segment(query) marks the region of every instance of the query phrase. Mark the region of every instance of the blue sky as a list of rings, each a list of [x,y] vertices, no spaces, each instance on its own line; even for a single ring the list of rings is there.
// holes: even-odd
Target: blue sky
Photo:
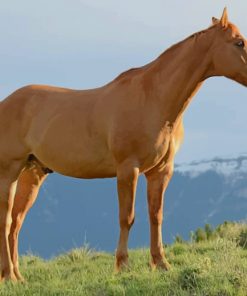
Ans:
[[[224,5],[228,7],[230,20],[238,25],[242,33],[247,37],[247,22],[246,18],[247,2],[242,0],[228,1],[192,1],[188,0],[182,4],[177,0],[170,1],[160,0],[145,1],[137,0],[127,0],[123,1],[115,0],[51,0],[36,1],[30,0],[0,0],[0,34],[1,38],[0,55],[0,95],[2,99],[16,89],[24,85],[33,83],[54,85],[79,89],[96,87],[107,83],[120,73],[129,68],[143,65],[154,59],[169,46],[177,42],[196,31],[203,29],[210,25],[212,15],[220,18]],[[237,155],[247,151],[247,118],[246,114],[247,106],[247,89],[225,78],[214,78],[207,81],[185,113],[185,141],[176,158],[176,162],[185,162],[218,156]]]

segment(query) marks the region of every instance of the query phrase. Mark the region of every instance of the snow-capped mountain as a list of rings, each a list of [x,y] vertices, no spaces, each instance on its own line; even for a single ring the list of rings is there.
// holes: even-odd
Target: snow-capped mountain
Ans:
[[[236,158],[231,157],[225,158],[216,157],[216,158],[208,160],[195,161],[188,163],[183,163],[175,165],[176,171],[180,173],[189,174],[191,177],[199,175],[204,172],[213,170],[219,174],[226,176],[232,176],[238,174],[247,173],[247,154],[242,154],[242,155]]]
[[[115,249],[118,237],[118,204],[115,179],[89,180],[79,180],[60,176],[53,173],[48,179],[41,190],[38,200],[28,215],[20,237],[20,252],[32,251],[44,257],[48,257],[74,247],[80,246],[86,241],[93,248],[110,251]],[[163,232],[165,242],[171,242],[177,233],[188,239],[190,231],[202,226],[206,223],[216,225],[227,220],[245,220],[247,216],[247,154],[234,158],[215,158],[211,160],[205,160],[184,164],[175,165],[175,172],[165,195],[165,203]],[[138,186],[136,202],[136,219],[130,235],[130,247],[140,247],[149,245],[149,229],[146,200],[146,187],[145,180],[141,176]]]

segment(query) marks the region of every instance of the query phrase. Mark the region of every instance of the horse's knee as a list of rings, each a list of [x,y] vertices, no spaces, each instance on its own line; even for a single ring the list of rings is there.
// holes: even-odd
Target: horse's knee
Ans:
[[[120,219],[120,228],[123,229],[127,229],[129,230],[132,226],[134,224],[134,220],[135,220],[134,214],[131,215],[127,217],[121,218]]]
[[[0,221],[0,236],[3,235],[5,235],[7,237],[9,236],[11,228],[12,220],[11,218],[8,218],[7,221]]]
[[[149,214],[150,218],[150,222],[154,225],[161,225],[163,221],[163,215],[162,210],[157,211],[153,210],[150,210]]]

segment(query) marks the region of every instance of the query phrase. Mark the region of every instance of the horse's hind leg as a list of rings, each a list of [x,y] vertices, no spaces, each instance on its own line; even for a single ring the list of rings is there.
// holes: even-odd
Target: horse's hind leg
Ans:
[[[12,222],[11,215],[13,204],[14,197],[16,189],[17,179],[23,167],[23,161],[13,161],[1,161],[0,164],[0,261],[1,263],[0,276],[2,280],[7,279],[16,280],[16,278],[13,270],[13,266],[10,253],[8,237],[10,232],[11,222]]]
[[[17,186],[12,213],[12,223],[9,238],[10,253],[12,260],[14,273],[17,279],[22,281],[24,279],[21,275],[19,270],[18,253],[18,237],[20,230],[22,226],[27,213],[34,203],[37,197],[40,187],[48,174],[44,170],[36,161],[33,161],[30,166],[25,168],[20,175],[18,179]]]

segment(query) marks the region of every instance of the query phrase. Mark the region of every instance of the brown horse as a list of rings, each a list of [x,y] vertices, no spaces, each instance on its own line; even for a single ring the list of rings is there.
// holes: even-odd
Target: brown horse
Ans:
[[[152,265],[167,270],[169,265],[164,256],[162,237],[163,194],[173,173],[174,156],[182,142],[183,136],[182,114],[205,79],[212,76],[225,76],[247,86],[247,55],[246,42],[235,25],[228,22],[226,8],[220,20],[213,18],[212,26],[189,37],[170,48],[150,64],[123,73],[107,85],[93,90],[74,90],[44,86],[28,86],[18,90],[0,103],[0,241],[1,279],[22,280],[18,265],[18,235],[26,215],[36,198],[41,185],[51,170],[67,176],[79,178],[96,178],[117,177],[119,205],[120,236],[116,254],[116,269],[120,269],[128,263],[127,243],[130,229],[134,221],[134,206],[137,181],[140,174],[145,174],[147,181],[147,195],[149,209]]]

